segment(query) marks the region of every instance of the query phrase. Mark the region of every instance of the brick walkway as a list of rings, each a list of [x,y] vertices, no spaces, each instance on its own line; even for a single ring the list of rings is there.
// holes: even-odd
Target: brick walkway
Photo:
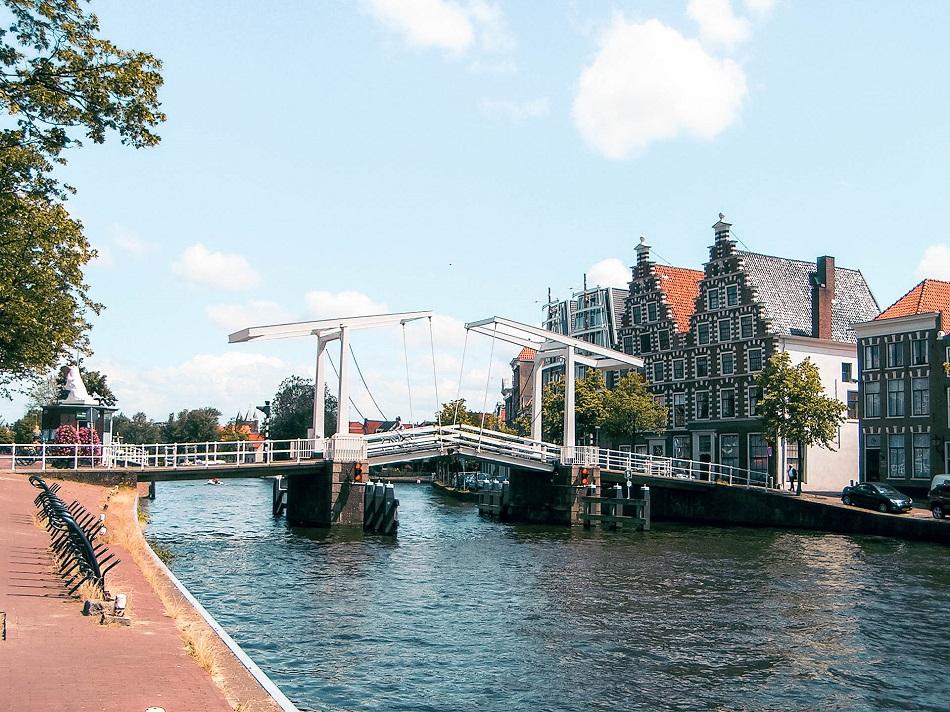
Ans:
[[[96,619],[82,616],[80,602],[66,597],[62,580],[52,573],[47,533],[33,524],[33,499],[37,492],[21,475],[0,474],[0,610],[6,614],[6,640],[0,640],[0,712],[46,712],[54,710],[109,712],[143,712],[150,706],[163,708],[168,712],[228,712],[232,710],[221,690],[185,650],[175,623],[164,614],[163,606],[126,551],[111,543],[108,547],[124,561],[106,576],[109,590],[128,594],[132,625],[128,627],[99,626]],[[99,511],[103,488],[66,482],[60,495],[67,503],[77,498],[91,511]]]

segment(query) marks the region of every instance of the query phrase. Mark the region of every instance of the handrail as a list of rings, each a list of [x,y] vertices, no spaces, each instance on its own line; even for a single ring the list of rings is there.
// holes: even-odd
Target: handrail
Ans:
[[[444,454],[455,448],[470,448],[487,459],[499,455],[524,461],[595,466],[608,471],[645,473],[656,476],[709,481],[757,487],[768,487],[768,473],[715,463],[657,456],[581,445],[565,446],[467,425],[424,426],[377,433],[365,436],[354,434],[318,440],[295,439],[252,441],[212,441],[200,443],[111,444],[107,445],[38,443],[0,445],[0,461],[7,460],[12,471],[44,472],[54,468],[92,467],[112,470],[162,468],[169,469],[256,466],[334,457],[356,461],[394,455],[436,451]]]

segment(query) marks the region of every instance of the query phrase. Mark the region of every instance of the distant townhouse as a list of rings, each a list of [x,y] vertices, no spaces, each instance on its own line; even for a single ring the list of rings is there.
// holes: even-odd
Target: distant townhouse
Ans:
[[[714,228],[714,241],[702,271],[654,264],[644,238],[638,246],[620,336],[623,351],[644,357],[646,379],[655,397],[669,408],[668,431],[627,445],[642,452],[745,468],[781,479],[788,464],[794,465],[808,490],[835,489],[856,476],[858,455],[856,340],[851,324],[872,319],[878,314],[878,306],[860,271],[836,267],[834,257],[822,256],[814,263],[737,250],[730,226],[721,216]],[[755,382],[768,358],[777,351],[788,351],[794,364],[808,357],[818,366],[826,394],[848,404],[848,418],[837,434],[834,451],[801,447],[798,442],[769,443],[756,408],[761,397]]]
[[[510,387],[503,382],[502,387],[502,393],[504,400],[505,421],[507,425],[512,426],[521,413],[530,412],[533,395],[533,381],[535,350],[525,347],[510,363],[512,371],[512,378]]]
[[[860,385],[860,480],[865,481],[884,481],[913,490],[926,488],[932,476],[950,471],[950,436],[948,422],[950,342],[945,332],[950,325],[950,283],[929,279],[918,284],[875,319],[854,325],[858,341]]]
[[[619,331],[626,302],[627,290],[613,287],[585,287],[582,291],[576,292],[568,300],[549,301],[545,308],[542,327],[552,332],[573,337],[594,344],[619,350]],[[502,389],[507,421],[510,425],[523,413],[530,411],[533,395],[533,383],[531,379],[534,367],[534,351],[525,348],[511,363],[512,371],[511,386],[503,382]],[[551,380],[560,378],[563,373],[563,364],[557,361],[544,363],[544,386]],[[578,365],[578,377],[583,375],[585,367]],[[614,379],[614,373],[607,373],[608,383]]]

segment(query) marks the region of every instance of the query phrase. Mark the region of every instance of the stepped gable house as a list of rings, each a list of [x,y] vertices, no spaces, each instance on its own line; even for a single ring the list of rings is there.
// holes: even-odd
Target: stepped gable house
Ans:
[[[948,402],[950,398],[950,379],[946,370],[950,357],[950,341],[945,333],[950,326],[950,283],[926,278],[874,319],[855,326],[858,344],[861,401],[860,454],[860,480],[865,481],[885,481],[910,489],[926,489],[933,475],[946,473],[950,464],[950,434],[948,430]]]
[[[703,271],[654,264],[644,237],[638,247],[621,332],[622,350],[644,358],[646,379],[655,397],[669,408],[668,431],[628,445],[638,451],[743,468],[782,479],[789,463],[795,466],[808,490],[837,489],[857,473],[857,425],[856,342],[852,324],[876,317],[878,306],[861,272],[836,266],[834,257],[822,256],[814,263],[738,250],[723,215],[713,227],[715,238]],[[811,447],[807,452],[796,443],[768,443],[756,411],[760,395],[754,381],[771,355],[780,350],[789,351],[794,364],[809,356],[819,368],[826,393],[849,405],[848,421],[840,428],[834,452]]]

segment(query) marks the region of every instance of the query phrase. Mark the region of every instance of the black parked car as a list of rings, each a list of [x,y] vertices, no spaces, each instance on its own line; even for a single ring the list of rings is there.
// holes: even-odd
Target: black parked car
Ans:
[[[842,500],[844,504],[876,509],[881,512],[890,512],[901,513],[912,510],[913,502],[911,498],[885,483],[863,483],[845,487],[842,493]]]
[[[941,519],[945,516],[950,515],[950,475],[946,474],[934,476],[929,493],[929,506],[934,518]]]

